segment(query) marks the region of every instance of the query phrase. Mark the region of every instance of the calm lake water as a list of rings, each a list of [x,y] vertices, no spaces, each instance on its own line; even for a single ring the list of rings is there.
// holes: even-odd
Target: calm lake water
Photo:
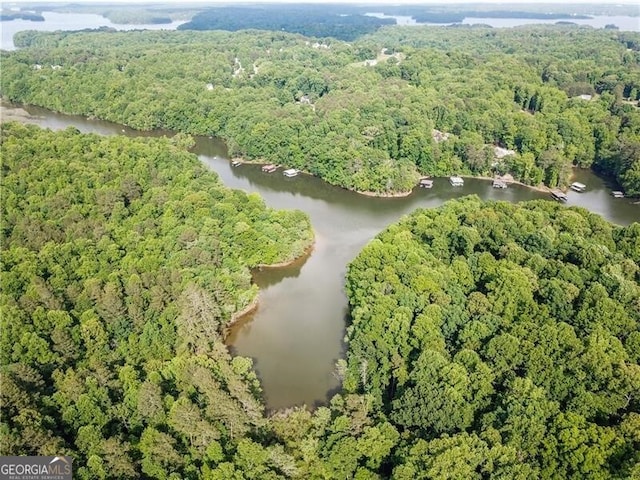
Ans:
[[[603,28],[607,25],[616,25],[620,31],[640,31],[640,17],[624,16],[594,16],[589,19],[567,19],[555,20],[519,19],[485,18],[465,18],[462,23],[465,24],[482,24],[489,25],[496,28],[521,26],[535,24],[554,24],[558,22],[570,22],[579,25],[584,25],[596,28]]]
[[[585,25],[597,28],[603,28],[607,25],[613,24],[617,26],[620,31],[640,31],[640,16],[592,16],[592,18],[586,19],[553,19],[549,20],[541,19],[511,18],[467,17],[460,23],[469,25],[478,24],[488,25],[497,28],[510,28],[519,26],[539,24],[554,24],[560,21],[563,22],[567,21],[580,25]],[[418,23],[412,16],[390,15],[386,15],[382,13],[367,13],[366,15],[373,16],[379,18],[394,18],[397,24],[407,26],[436,25],[448,25],[452,23],[450,22],[444,24]]]
[[[198,138],[194,151],[205,164],[218,174],[225,185],[261,195],[269,206],[282,209],[300,209],[309,215],[316,234],[316,245],[311,255],[286,268],[258,270],[253,277],[261,289],[259,309],[232,328],[228,343],[234,353],[253,358],[264,389],[267,406],[272,409],[302,404],[313,405],[325,402],[339,384],[333,374],[336,360],[343,356],[345,327],[347,320],[347,300],[343,290],[346,266],[373,237],[390,224],[419,207],[436,207],[448,200],[470,194],[478,194],[481,198],[514,202],[535,199],[550,199],[549,195],[519,186],[511,186],[505,190],[492,189],[490,181],[466,178],[464,188],[453,188],[446,179],[436,179],[433,189],[415,189],[410,196],[402,198],[370,198],[332,186],[319,179],[304,174],[293,178],[285,178],[280,171],[270,174],[262,173],[258,165],[231,166],[223,143],[214,139]],[[615,199],[609,194],[614,185],[588,171],[576,171],[576,180],[586,184],[589,189],[584,193],[569,191],[567,204],[582,206],[618,224],[624,225],[640,220],[640,205],[635,205],[628,199]],[[168,132],[142,133],[108,122],[58,114],[34,107],[23,107],[30,115],[23,120],[53,129],[73,126],[82,131],[107,135],[122,134],[133,136],[164,135]],[[11,111],[4,109],[3,118],[10,118]]]
[[[36,22],[25,20],[16,20],[0,22],[1,34],[0,49],[9,50],[14,50],[13,35],[19,31],[28,30],[48,31],[93,29],[105,26],[119,30],[157,30],[161,29],[174,30],[183,22],[174,22],[170,24],[121,25],[112,23],[109,19],[95,14],[60,13],[52,12],[41,12],[46,21]],[[576,24],[592,26],[596,28],[602,28],[608,24],[614,24],[622,31],[640,31],[640,16],[595,16],[591,19],[579,20],[570,20]],[[556,23],[556,20],[508,19],[484,18],[465,18],[462,23],[467,24],[484,24],[496,27],[511,27],[529,24]],[[417,23],[411,16],[388,16],[381,13],[368,13],[368,15],[384,18],[395,18],[398,25],[429,25]]]
[[[118,30],[158,30],[162,29],[167,30],[175,30],[178,26],[185,22],[175,22],[168,24],[142,24],[138,25],[124,24],[114,24],[108,19],[99,15],[95,14],[59,13],[53,12],[41,12],[45,20],[38,22],[20,19],[0,22],[0,27],[2,31],[0,49],[7,50],[14,50],[15,46],[13,42],[13,37],[16,32],[27,30],[50,31],[64,30],[62,31],[89,29],[96,29],[102,27],[109,27]]]

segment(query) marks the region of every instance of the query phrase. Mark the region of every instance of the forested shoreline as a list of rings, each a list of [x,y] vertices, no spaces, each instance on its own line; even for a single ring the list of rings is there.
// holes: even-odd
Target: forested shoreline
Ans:
[[[370,395],[372,404],[402,433],[392,478],[553,478],[574,479],[635,478],[640,472],[640,283],[640,223],[618,228],[582,208],[567,208],[549,201],[532,201],[516,205],[504,202],[484,202],[470,196],[435,209],[417,211],[381,233],[352,261],[346,279],[353,321],[347,330],[348,352],[343,367],[345,392]]]
[[[264,422],[260,386],[248,358],[231,357],[223,343],[224,330],[237,313],[253,303],[258,289],[251,281],[251,266],[289,261],[303,254],[314,240],[308,217],[300,212],[268,210],[258,195],[229,190],[192,155],[185,152],[190,140],[180,135],[170,139],[133,139],[80,134],[73,127],[58,133],[13,123],[2,124],[2,329],[0,346],[2,385],[2,455],[71,454],[79,478],[148,476],[158,478],[167,461],[176,472],[182,466],[181,455],[194,448],[193,460],[223,455],[219,442],[230,441]]]
[[[312,240],[307,218],[299,213],[268,210],[256,195],[229,191],[186,150],[190,138],[180,135],[171,139],[134,139],[81,134],[73,128],[55,132],[8,122],[2,128],[2,246],[0,361],[1,454],[6,455],[72,455],[76,478],[237,479],[483,479],[625,479],[640,474],[640,304],[640,224],[618,227],[585,210],[540,200],[513,205],[467,197],[431,210],[419,210],[379,234],[349,266],[346,280],[352,319],[347,331],[348,355],[335,366],[344,388],[325,406],[265,413],[251,359],[230,356],[220,337],[227,321],[256,294],[247,269],[264,261],[274,263],[302,253]]]
[[[105,119],[142,130],[165,129],[181,132],[170,138],[103,137],[70,128],[57,132],[11,122],[2,124],[1,136],[0,419],[1,455],[71,455],[76,479],[293,479],[620,480],[640,477],[640,223],[619,227],[584,209],[541,200],[513,204],[468,197],[411,213],[376,236],[347,267],[346,284],[349,306],[345,357],[335,364],[341,390],[325,405],[266,412],[252,359],[230,355],[223,341],[226,327],[258,298],[250,268],[289,262],[307,253],[315,240],[308,215],[298,211],[274,211],[257,195],[228,189],[189,152],[193,134],[223,137],[231,155],[305,170],[343,188],[394,196],[412,189],[420,176],[511,174],[528,186],[565,187],[573,167],[594,168],[618,179],[628,195],[640,195],[640,34],[557,26],[499,30],[483,28],[386,28],[351,43],[279,32],[24,32],[15,37],[22,50],[2,53],[1,96],[61,112]]]
[[[616,179],[629,196],[640,195],[640,115],[637,104],[640,97],[640,34],[565,26],[537,26],[515,29],[388,27],[350,43],[328,38],[317,39],[281,32],[179,32],[19,33],[15,40],[21,50],[2,54],[3,70],[1,92],[6,99],[60,111],[105,119],[143,130],[163,128],[194,134],[219,136],[227,142],[230,154],[305,170],[335,185],[358,191],[389,195],[410,191],[420,176],[472,175],[481,176],[509,173],[524,184],[566,187],[573,166],[593,168]],[[496,146],[511,154],[496,155]]]

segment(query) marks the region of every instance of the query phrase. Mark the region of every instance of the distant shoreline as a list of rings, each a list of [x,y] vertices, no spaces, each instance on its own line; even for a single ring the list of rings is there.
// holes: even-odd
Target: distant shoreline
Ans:
[[[4,105],[0,105],[0,123],[11,121],[17,121],[23,123],[36,123],[33,116],[19,106],[8,107]],[[317,178],[329,184],[360,195],[375,198],[402,198],[410,196],[418,185],[416,184],[411,190],[403,192],[386,193],[382,193],[367,191],[360,191],[329,183],[328,181],[307,171],[300,170],[300,172]],[[550,193],[556,189],[543,185],[529,185],[514,179],[508,173],[503,180],[508,184],[518,185],[542,193]],[[254,160],[239,156],[235,156],[228,159],[230,163],[236,161],[242,164],[259,165],[266,165],[272,163],[263,158],[256,159]],[[493,181],[494,177],[485,176],[463,175],[458,175],[464,178],[479,179]],[[275,265],[258,265],[262,268],[276,268],[280,266],[286,266],[297,259],[295,259],[290,262],[285,262]],[[570,183],[574,178],[573,170],[580,167],[573,166],[570,179]],[[570,187],[556,188],[563,191],[567,191]],[[447,176],[433,178],[447,180]],[[286,168],[281,165],[275,164],[279,168]]]

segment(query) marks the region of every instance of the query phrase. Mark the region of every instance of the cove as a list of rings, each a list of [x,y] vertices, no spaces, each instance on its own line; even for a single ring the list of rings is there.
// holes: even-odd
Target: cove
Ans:
[[[467,179],[463,188],[452,187],[446,179],[435,179],[433,189],[415,189],[410,196],[398,198],[380,198],[368,197],[333,186],[317,178],[302,174],[292,178],[283,177],[281,169],[271,174],[263,173],[258,165],[247,164],[231,167],[224,144],[216,139],[198,138],[193,150],[204,164],[217,173],[226,186],[260,194],[269,206],[281,209],[299,209],[309,214],[316,236],[316,243],[311,253],[286,267],[255,270],[254,279],[261,289],[258,308],[231,327],[227,342],[233,353],[253,358],[264,389],[266,405],[270,409],[284,408],[305,403],[310,406],[324,403],[340,385],[333,372],[335,362],[343,356],[345,327],[348,321],[348,306],[343,287],[347,265],[372,238],[387,226],[417,208],[434,208],[453,198],[475,193],[482,199],[515,202],[537,199],[550,199],[550,194],[511,184],[506,190],[493,189],[489,180]],[[601,215],[613,223],[624,225],[640,220],[640,207],[630,199],[616,199],[609,195],[614,185],[588,171],[576,171],[574,180],[588,185],[585,194],[569,191],[567,204],[581,206]],[[171,135],[171,131],[138,132],[113,123],[54,113],[44,109],[23,106],[24,114],[4,102],[2,118],[35,123],[45,128],[60,129],[72,126],[82,131],[110,135],[148,136]]]

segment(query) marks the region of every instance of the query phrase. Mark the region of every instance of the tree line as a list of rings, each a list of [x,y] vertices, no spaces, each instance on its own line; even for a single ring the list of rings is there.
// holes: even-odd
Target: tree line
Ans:
[[[178,30],[221,30],[234,31],[251,29],[252,30],[282,31],[301,34],[310,37],[330,37],[346,41],[352,41],[363,35],[374,32],[384,25],[392,25],[396,23],[394,19],[369,16],[355,11],[352,7],[346,6],[308,5],[292,5],[273,5],[228,7],[219,7],[206,9],[194,15],[190,21],[179,26]]]
[[[343,368],[345,392],[369,394],[375,409],[381,410],[401,435],[392,466],[392,478],[553,478],[576,479],[634,478],[640,474],[640,312],[640,223],[620,228],[581,208],[569,208],[544,200],[519,204],[482,202],[476,197],[468,197],[431,210],[419,210],[379,234],[350,265],[346,281],[353,323],[347,329],[348,352]]]
[[[43,106],[56,111],[99,117],[144,130],[163,128],[199,135],[216,135],[226,140],[230,154],[302,169],[344,188],[386,194],[410,191],[421,175],[487,175],[510,173],[525,184],[563,187],[570,183],[572,167],[593,168],[616,178],[628,195],[640,195],[640,166],[637,154],[640,126],[639,34],[563,26],[538,26],[517,29],[388,27],[349,43],[330,38],[310,38],[282,32],[138,32],[50,33],[20,32],[14,40],[21,50],[2,53],[1,95],[12,100]],[[515,153],[498,159],[493,149],[498,145]],[[440,141],[434,131],[449,133],[448,140]]]
[[[19,124],[3,124],[1,141],[3,177],[2,213],[2,331],[0,335],[2,455],[72,455],[77,478],[155,478],[196,477],[211,464],[223,462],[246,434],[264,424],[260,386],[248,358],[231,357],[223,343],[224,329],[235,315],[254,300],[258,289],[251,281],[250,266],[293,260],[308,248],[313,238],[308,217],[299,211],[275,211],[266,207],[258,195],[229,190],[191,154],[183,150],[188,138],[142,140],[81,134],[73,128],[57,133]]]
[[[0,296],[3,318],[0,333],[0,452],[4,455],[72,455],[77,478],[234,479],[424,479],[548,478],[585,479],[632,478],[640,473],[640,308],[640,224],[618,227],[585,210],[540,200],[521,204],[482,203],[476,196],[454,201],[434,210],[419,210],[378,235],[348,267],[347,282],[351,317],[346,358],[335,365],[344,388],[325,406],[265,413],[251,359],[230,356],[222,341],[224,325],[255,296],[248,268],[259,263],[276,263],[300,254],[313,238],[306,215],[267,209],[257,195],[228,190],[187,151],[191,139],[182,135],[169,139],[134,139],[81,134],[72,128],[57,133],[12,123],[3,125],[1,143],[3,175]]]

